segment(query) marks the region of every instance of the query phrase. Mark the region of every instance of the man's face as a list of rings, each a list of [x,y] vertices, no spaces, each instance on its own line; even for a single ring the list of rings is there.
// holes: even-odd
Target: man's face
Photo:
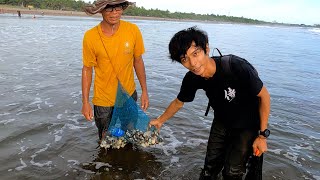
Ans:
[[[108,24],[113,25],[119,23],[121,16],[123,12],[123,9],[121,5],[119,3],[118,5],[108,6],[102,11],[102,15],[105,22],[106,21]]]
[[[208,58],[203,49],[199,47],[196,47],[195,43],[193,42],[190,47],[187,51],[185,55],[180,57],[182,65],[195,74],[203,77],[204,72],[207,64],[207,60]]]

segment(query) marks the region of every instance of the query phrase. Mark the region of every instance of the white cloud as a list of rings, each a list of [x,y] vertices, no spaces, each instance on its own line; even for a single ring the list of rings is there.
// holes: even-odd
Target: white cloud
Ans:
[[[247,0],[200,0],[196,1],[192,0],[128,0],[136,3],[138,7],[143,7],[147,9],[153,9],[168,10],[172,12],[192,12],[198,14],[215,14],[232,16],[243,17],[261,20],[270,21],[268,22],[274,21],[287,23],[304,24],[320,24],[320,13],[317,12],[320,8],[320,1],[318,0]],[[89,1],[91,0],[84,0]]]

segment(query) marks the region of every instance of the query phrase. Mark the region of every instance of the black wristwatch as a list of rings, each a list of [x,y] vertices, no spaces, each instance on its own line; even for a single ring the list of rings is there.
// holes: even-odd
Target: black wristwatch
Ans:
[[[261,135],[265,137],[266,138],[268,138],[270,134],[270,130],[268,129],[263,130],[265,131],[260,131],[259,129],[259,135]]]

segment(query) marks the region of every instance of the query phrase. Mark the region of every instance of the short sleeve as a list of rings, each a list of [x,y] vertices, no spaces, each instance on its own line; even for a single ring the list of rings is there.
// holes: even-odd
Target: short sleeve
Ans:
[[[91,67],[96,66],[97,62],[95,53],[94,48],[94,47],[91,40],[90,34],[87,33],[89,32],[86,32],[83,39],[83,65],[89,67]]]
[[[192,75],[192,72],[188,72],[185,76],[182,82],[182,84],[180,90],[180,91],[177,97],[180,101],[185,102],[192,102],[194,100],[196,92],[198,89],[197,84],[196,77]]]
[[[136,37],[136,40],[134,50],[134,57],[138,57],[142,55],[145,51],[145,49],[142,35],[140,30],[137,25],[134,25]]]

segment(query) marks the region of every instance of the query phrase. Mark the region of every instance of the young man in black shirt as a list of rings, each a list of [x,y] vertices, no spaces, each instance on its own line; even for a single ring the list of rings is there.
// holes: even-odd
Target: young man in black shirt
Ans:
[[[267,138],[271,132],[267,128],[268,118],[270,111],[270,95],[260,79],[257,72],[252,65],[242,58],[232,55],[229,61],[229,68],[232,73],[226,73],[224,69],[221,57],[209,57],[209,51],[208,37],[205,32],[194,27],[179,31],[174,35],[169,44],[169,50],[171,59],[180,63],[189,70],[184,77],[179,94],[171,103],[167,108],[164,113],[157,118],[153,120],[149,123],[159,129],[163,124],[183,107],[183,103],[193,101],[197,90],[203,88],[208,98],[211,106],[214,110],[214,121],[213,121],[208,142],[204,168],[199,179],[216,179],[221,170],[224,179],[242,179],[247,174],[246,165],[250,156],[254,155],[259,158],[267,149]]]

